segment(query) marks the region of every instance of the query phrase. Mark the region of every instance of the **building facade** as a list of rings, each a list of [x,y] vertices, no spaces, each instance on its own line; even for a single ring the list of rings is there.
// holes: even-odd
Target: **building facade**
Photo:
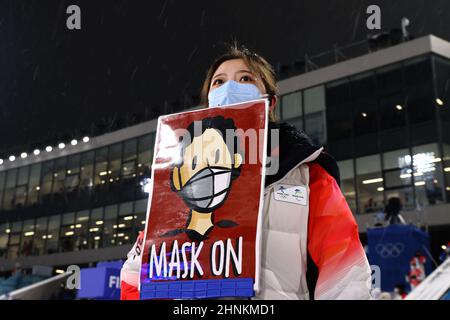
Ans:
[[[337,159],[341,174],[341,188],[363,232],[392,197],[400,198],[408,219],[426,226],[449,227],[450,220],[450,43],[433,36],[427,36],[283,80],[279,82],[281,97],[277,110],[279,119],[286,121],[305,131],[317,144],[321,144]],[[139,230],[144,228],[147,199],[146,187],[150,173],[157,120],[153,120],[83,141],[53,148],[15,159],[3,159],[0,165],[0,264],[6,271],[19,263],[24,267],[39,264],[61,265],[124,258]]]

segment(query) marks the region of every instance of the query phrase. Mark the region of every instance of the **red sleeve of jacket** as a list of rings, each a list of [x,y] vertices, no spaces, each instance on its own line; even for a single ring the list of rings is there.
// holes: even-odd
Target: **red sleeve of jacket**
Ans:
[[[144,236],[144,232],[141,231],[138,236],[136,241],[134,245],[130,251],[127,255],[127,259],[123,265],[121,271],[121,300],[139,300],[140,296],[138,287],[139,287],[140,268],[142,255]]]
[[[137,286],[131,285],[123,281],[121,283],[121,294],[120,299],[123,300],[139,300],[140,298],[140,294]]]
[[[310,167],[310,208],[308,228],[308,251],[312,259],[318,268],[318,278],[315,290],[315,299],[370,299],[371,271],[363,248],[360,241],[356,222],[350,209],[335,179],[326,172],[319,164],[313,163]]]

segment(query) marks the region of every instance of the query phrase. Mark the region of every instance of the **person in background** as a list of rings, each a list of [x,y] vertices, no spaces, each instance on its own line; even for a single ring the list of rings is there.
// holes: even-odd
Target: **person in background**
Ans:
[[[402,204],[400,198],[396,197],[395,197],[388,199],[388,203],[385,209],[386,214],[385,219],[390,224],[404,224],[405,222],[402,216],[401,217],[400,212],[402,209]]]

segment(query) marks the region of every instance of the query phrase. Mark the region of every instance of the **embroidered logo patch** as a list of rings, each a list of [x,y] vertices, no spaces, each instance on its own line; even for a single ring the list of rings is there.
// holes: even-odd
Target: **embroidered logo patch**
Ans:
[[[288,202],[302,205],[306,206],[308,202],[308,197],[307,190],[305,186],[297,186],[281,184],[277,184],[275,188],[274,193],[274,198],[275,200]]]

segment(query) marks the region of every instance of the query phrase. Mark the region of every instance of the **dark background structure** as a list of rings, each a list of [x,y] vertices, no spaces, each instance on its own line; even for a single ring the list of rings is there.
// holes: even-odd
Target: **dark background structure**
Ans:
[[[284,66],[304,62],[305,53],[311,55],[362,40],[374,33],[366,28],[366,7],[375,3],[381,7],[382,32],[400,27],[401,17],[408,17],[411,22],[409,30],[416,37],[429,33],[450,40],[450,2],[445,0],[430,0],[364,1],[358,0],[258,1],[254,0],[238,1],[178,1],[174,0],[124,1],[91,0],[87,1],[39,1],[9,0],[0,2],[0,158],[35,148],[88,135],[94,135],[181,109],[198,103],[198,94],[206,69],[214,58],[223,48],[223,43],[236,40],[264,55],[276,66],[279,75],[290,70]],[[71,3],[81,7],[81,30],[68,30],[66,26],[66,9]]]

